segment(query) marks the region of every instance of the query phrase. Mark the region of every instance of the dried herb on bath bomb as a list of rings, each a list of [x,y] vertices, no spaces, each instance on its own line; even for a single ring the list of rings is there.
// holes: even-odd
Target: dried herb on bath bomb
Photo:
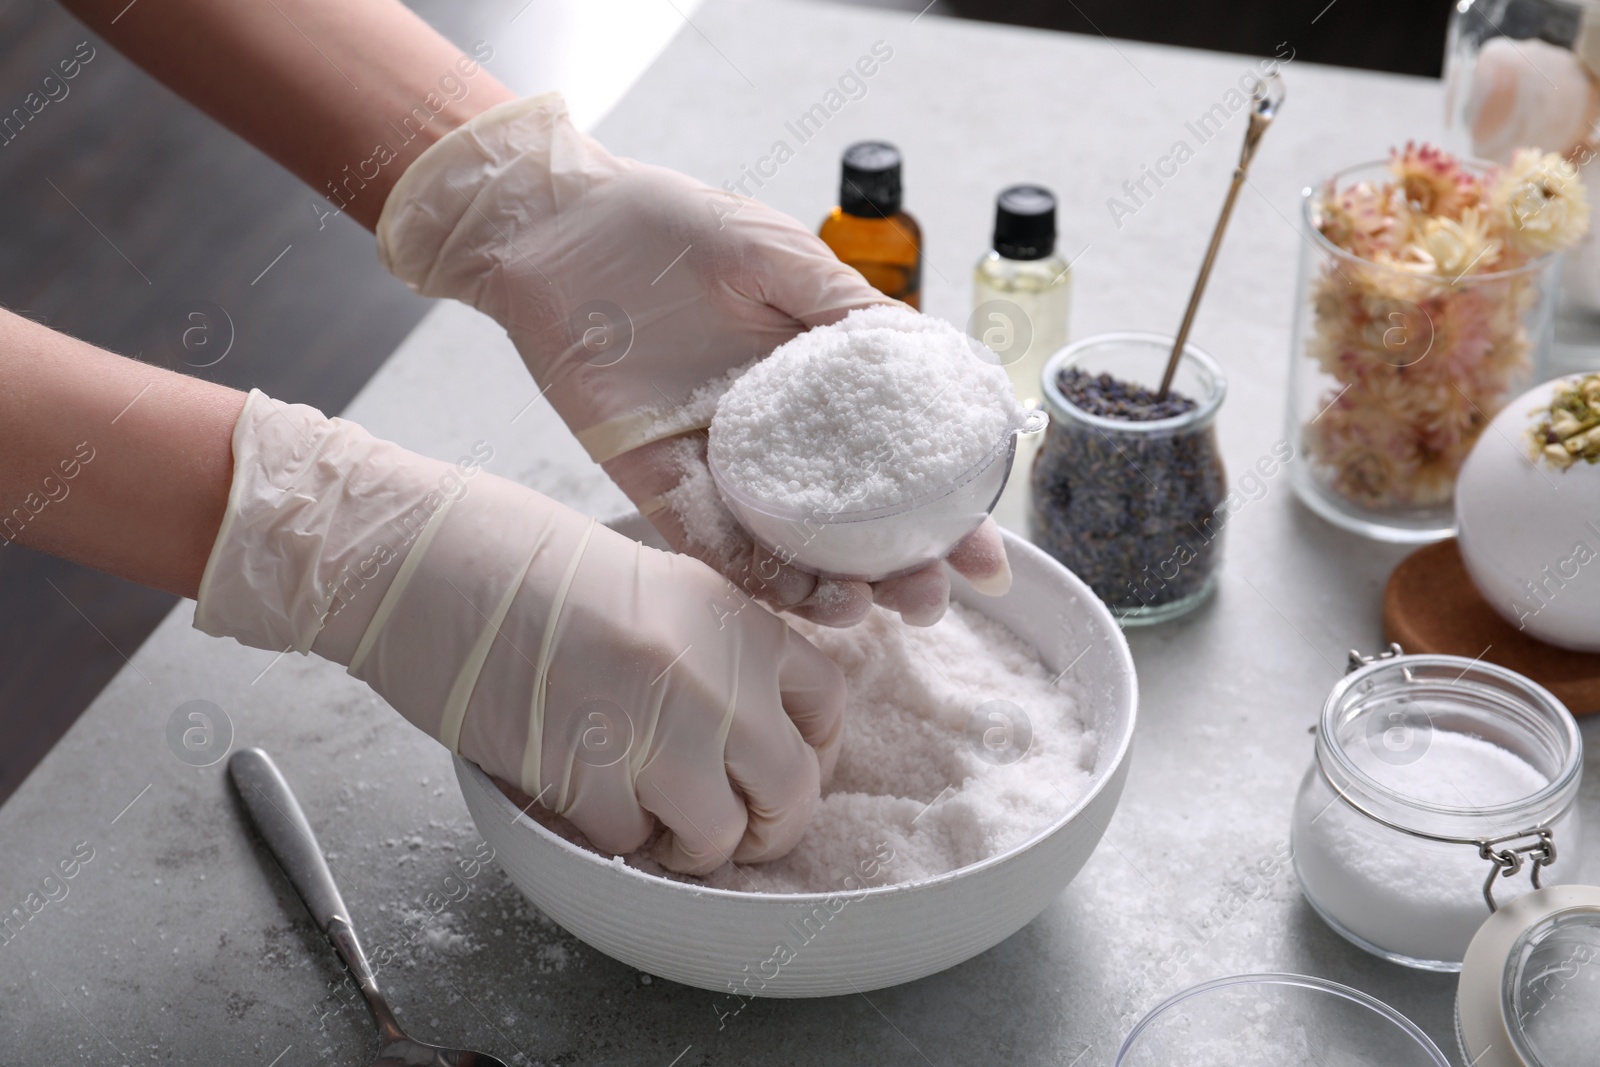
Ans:
[[[1069,408],[1054,415],[1032,472],[1031,539],[1081,577],[1117,614],[1147,614],[1206,592],[1220,562],[1226,493],[1225,476],[1211,420],[1184,420],[1199,407],[1194,400],[1173,392],[1158,400],[1153,390],[1102,373],[1097,375],[1070,366],[1061,372],[1056,383]],[[1085,418],[1085,414],[1125,425],[1108,427]],[[1175,418],[1182,421],[1161,427],[1142,425]]]
[[[1589,373],[1556,389],[1547,410],[1530,435],[1534,460],[1542,458],[1558,469],[1564,470],[1581,459],[1591,464],[1600,462],[1600,374]]]

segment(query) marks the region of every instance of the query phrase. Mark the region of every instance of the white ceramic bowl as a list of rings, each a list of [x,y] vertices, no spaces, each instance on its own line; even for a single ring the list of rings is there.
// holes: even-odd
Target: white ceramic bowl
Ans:
[[[1580,461],[1563,471],[1529,457],[1526,435],[1539,421],[1534,409],[1547,408],[1557,386],[1580,376],[1570,376],[1541,384],[1506,405],[1480,437],[1463,466],[1455,490],[1460,553],[1473,582],[1489,604],[1512,625],[1545,642],[1577,651],[1600,652],[1600,465]]]
[[[708,465],[721,498],[738,521],[759,544],[803,570],[823,576],[874,582],[910,573],[947,556],[952,548],[981,524],[995,506],[1011,473],[1018,434],[1042,434],[1049,417],[1041,410],[1029,410],[1019,426],[1009,429],[990,453],[950,483],[914,499],[894,505],[875,508],[795,508],[764,501],[742,492],[725,478],[717,462],[715,438],[708,452]]]
[[[997,599],[977,595],[959,578],[953,579],[953,599],[1004,623],[1036,648],[1051,671],[1066,669],[1086,722],[1099,739],[1091,785],[1070,811],[1039,835],[1001,855],[935,878],[838,894],[761,894],[704,888],[652,876],[568,843],[522,813],[476,765],[457,759],[458,779],[474,823],[515,885],[543,912],[592,947],[647,973],[697,987],[748,996],[805,997],[847,994],[904,983],[952,967],[994,946],[1036,917],[1082,868],[1108,824],[1123,789],[1136,716],[1137,685],[1130,651],[1111,614],[1085,584],[1040,550],[1007,532],[1004,536],[1015,578],[1011,593]],[[784,965],[773,967],[774,947],[807,919],[823,928]],[[648,527],[635,516],[612,525],[643,541]]]

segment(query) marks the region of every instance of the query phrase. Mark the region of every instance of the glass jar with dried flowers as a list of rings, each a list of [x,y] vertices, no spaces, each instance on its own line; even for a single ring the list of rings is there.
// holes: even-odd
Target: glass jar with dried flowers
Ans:
[[[1288,410],[1290,438],[1303,458],[1292,474],[1297,493],[1311,509],[1338,525],[1383,541],[1424,542],[1452,535],[1454,478],[1471,447],[1500,408],[1536,380],[1547,347],[1561,254],[1587,231],[1589,207],[1574,168],[1559,155],[1520,149],[1505,166],[1462,160],[1431,146],[1409,144],[1388,160],[1346,169],[1304,193],[1307,238],[1301,255]]]

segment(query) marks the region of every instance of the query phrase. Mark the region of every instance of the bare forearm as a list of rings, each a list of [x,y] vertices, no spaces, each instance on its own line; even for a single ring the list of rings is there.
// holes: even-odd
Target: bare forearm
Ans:
[[[129,8],[125,0],[62,0],[68,9],[150,74],[270,156],[371,230],[395,181],[415,157],[445,133],[488,108],[513,97],[510,90],[396,0],[143,0]]]
[[[224,512],[232,476],[231,434],[245,397],[236,391],[111,354],[8,312],[0,311],[0,552],[13,541],[179,595],[194,596]]]

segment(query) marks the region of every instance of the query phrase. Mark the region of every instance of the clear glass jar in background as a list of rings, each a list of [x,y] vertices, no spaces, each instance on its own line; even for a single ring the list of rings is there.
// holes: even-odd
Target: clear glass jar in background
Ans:
[[[1600,152],[1596,146],[1600,109],[1600,4],[1590,0],[1463,0],[1452,7],[1445,54],[1446,119],[1464,153],[1503,164],[1516,148],[1529,147],[1562,154],[1576,165],[1593,202],[1600,191]],[[1557,322],[1552,370],[1561,373],[1600,367],[1600,227],[1592,227],[1588,235],[1567,255],[1562,274],[1563,299]]]
[[[1494,871],[1493,897],[1499,905],[1533,888],[1528,876],[1548,845],[1554,862],[1537,868],[1544,884],[1571,882],[1582,875],[1578,797],[1582,768],[1582,742],[1574,719],[1557,698],[1523,676],[1491,664],[1446,655],[1399,655],[1368,662],[1333,687],[1318,721],[1315,755],[1295,801],[1291,839],[1296,873],[1309,904],[1342,936],[1369,952],[1403,965],[1438,971],[1457,971],[1474,935],[1491,913],[1484,886]]]
[[[979,260],[974,270],[973,309],[968,322],[968,333],[999,355],[1019,399],[1029,406],[1042,407],[1041,375],[1046,359],[1067,343],[1071,293],[1070,263],[1056,251],[1056,202],[1052,192],[1039,185],[1016,185],[1003,190],[997,198],[991,250]],[[1013,477],[995,508],[994,516],[1001,525],[1019,533],[1025,532],[1029,491],[1027,477]],[[1030,470],[1041,439],[1035,436],[1019,440],[1015,469],[1024,474]]]
[[[1360,258],[1325,238],[1319,226],[1323,196],[1361,182],[1393,180],[1386,161],[1352,167],[1305,191],[1303,209],[1306,239],[1301,248],[1287,411],[1289,438],[1301,460],[1291,466],[1291,482],[1309,508],[1338,525],[1377,540],[1416,543],[1438,540],[1455,533],[1453,496],[1455,477],[1478,436],[1504,404],[1544,377],[1561,256],[1548,254],[1509,271],[1451,277],[1425,274]]]
[[[1226,393],[1226,380],[1215,360],[1191,343],[1185,346],[1171,391],[1194,402],[1190,410],[1172,417],[1140,422],[1097,415],[1069,401],[1060,388],[1062,373],[1074,368],[1093,375],[1104,374],[1153,391],[1159,386],[1174,340],[1148,333],[1110,333],[1083,339],[1060,351],[1047,362],[1042,377],[1045,406],[1051,420],[1031,474],[1030,538],[1084,580],[1127,626],[1160,622],[1191,612],[1213,591],[1222,555],[1227,486],[1213,423]]]
[[[1590,140],[1600,119],[1600,82],[1592,65],[1600,63],[1600,6],[1589,0],[1463,0],[1453,6],[1447,33],[1445,69],[1447,120],[1471,141],[1471,155],[1505,164],[1517,147],[1533,147],[1565,154]]]

